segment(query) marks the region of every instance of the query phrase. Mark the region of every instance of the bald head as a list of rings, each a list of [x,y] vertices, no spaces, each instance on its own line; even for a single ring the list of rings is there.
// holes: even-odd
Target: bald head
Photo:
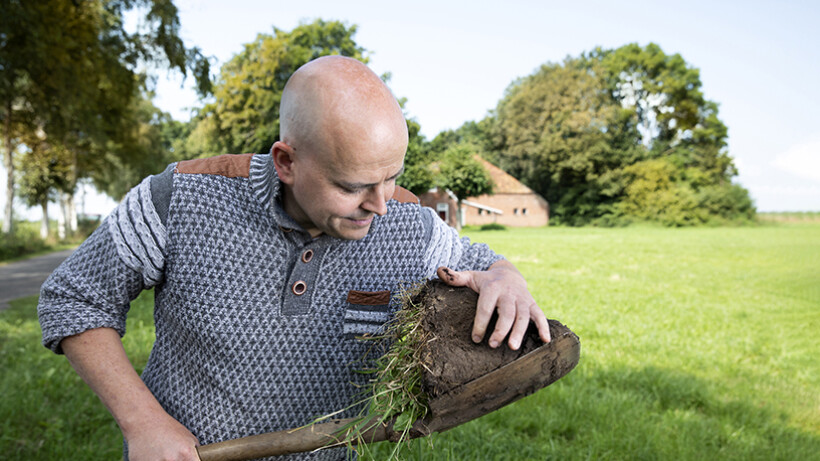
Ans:
[[[342,57],[323,57],[304,65],[293,74],[284,90],[280,107],[280,140],[273,144],[271,155],[282,189],[282,202],[285,212],[313,237],[324,234],[343,239],[360,239],[366,236],[376,215],[385,215],[388,210],[387,203],[394,194],[397,179],[402,171],[408,140],[406,122],[396,99],[380,79],[359,61]]]
[[[358,60],[339,56],[326,56],[310,62],[299,68],[290,78],[284,89],[280,106],[280,139],[298,151],[338,156],[349,150],[357,150],[363,144],[394,150],[400,145],[406,150],[407,140],[406,123],[400,107],[394,96],[378,76]]]

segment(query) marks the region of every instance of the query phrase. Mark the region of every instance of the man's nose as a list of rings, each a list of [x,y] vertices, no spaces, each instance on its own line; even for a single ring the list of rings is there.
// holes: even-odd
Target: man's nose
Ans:
[[[369,191],[365,201],[362,205],[363,208],[380,216],[386,215],[387,211],[386,202],[388,199],[388,188],[383,184],[372,187]]]

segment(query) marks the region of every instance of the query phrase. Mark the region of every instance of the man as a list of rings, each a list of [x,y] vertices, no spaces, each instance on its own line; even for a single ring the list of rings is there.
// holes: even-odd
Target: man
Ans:
[[[482,341],[491,314],[497,310],[500,318],[488,341],[495,348],[509,335],[508,346],[518,348],[530,320],[534,320],[544,341],[550,340],[547,322],[515,267],[483,245],[472,245],[439,220],[433,211],[401,198],[413,195],[396,187],[408,141],[404,117],[393,95],[376,75],[357,60],[325,56],[298,69],[286,85],[280,107],[281,140],[274,144],[270,155],[225,156],[181,162],[135,187],[106,221],[43,285],[39,309],[44,345],[65,356],[111,412],[122,430],[131,460],[196,460],[195,445],[304,425],[313,418],[347,407],[363,378],[354,372],[355,362],[369,348],[357,336],[378,331],[390,314],[393,296],[403,285],[438,275],[450,285],[470,287],[480,295],[472,339]],[[130,364],[121,344],[129,302],[143,289],[156,286],[156,341],[141,379]],[[305,459],[342,459],[345,453],[336,449],[301,455]]]

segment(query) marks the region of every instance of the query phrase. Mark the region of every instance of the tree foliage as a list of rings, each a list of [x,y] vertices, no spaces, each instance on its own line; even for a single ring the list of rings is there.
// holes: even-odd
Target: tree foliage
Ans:
[[[553,213],[571,224],[587,222],[595,217],[601,206],[612,203],[612,171],[632,162],[641,154],[634,145],[638,137],[636,130],[629,124],[628,113],[612,101],[606,85],[602,69],[598,66],[588,66],[579,59],[568,59],[562,64],[546,64],[532,75],[514,82],[498,105],[496,112],[495,134],[502,166],[548,200]]]
[[[468,144],[460,144],[451,147],[446,150],[440,165],[437,185],[444,189],[450,190],[460,202],[464,199],[492,193],[494,185],[488,171],[473,157],[477,154],[475,147]]]
[[[431,168],[431,157],[429,153],[428,143],[423,135],[420,134],[420,124],[413,119],[407,119],[408,134],[409,140],[404,165],[404,172],[397,180],[398,185],[407,189],[417,195],[423,194],[435,186],[435,178],[433,170]]]
[[[72,193],[78,179],[99,172],[96,168],[107,165],[97,159],[111,141],[123,143],[120,134],[129,130],[127,113],[146,82],[137,67],[148,63],[176,68],[184,74],[191,71],[197,79],[199,91],[204,94],[210,90],[209,63],[196,48],[186,49],[179,37],[179,22],[176,8],[170,0],[47,0],[32,2],[2,0],[0,27],[0,115],[4,128],[2,141],[5,163],[9,171],[9,206],[13,192],[13,154],[24,139],[35,139],[50,146],[42,152],[61,150],[67,152],[69,170],[65,179],[67,192]],[[123,13],[136,8],[144,14],[144,27],[134,32],[125,30]]]
[[[97,152],[94,158],[98,165],[90,176],[98,190],[119,201],[129,190],[147,176],[158,173],[161,168],[170,163],[185,159],[184,153],[178,146],[185,131],[185,124],[173,120],[170,115],[160,110],[153,105],[150,94],[142,94],[131,103],[122,114],[124,130],[105,144],[105,151]]]
[[[290,32],[274,28],[274,34],[259,34],[253,42],[244,45],[244,49],[224,65],[214,86],[214,102],[204,106],[196,119],[198,124],[192,131],[191,147],[201,149],[199,155],[208,156],[218,153],[267,152],[279,136],[279,105],[285,84],[294,71],[311,60],[328,55],[343,55],[367,62],[363,48],[357,45],[353,38],[356,32],[356,26],[348,26],[341,22],[317,20],[311,23],[302,23]]]
[[[475,146],[465,143],[449,146],[442,155],[442,159],[438,165],[438,173],[435,180],[436,185],[441,189],[448,190],[456,196],[457,202],[457,223],[460,228],[462,220],[462,205],[465,198],[475,197],[485,194],[493,194],[494,184],[489,173],[475,157],[477,150]]]
[[[745,190],[731,183],[731,177],[738,174],[726,149],[727,129],[718,116],[718,105],[703,96],[698,70],[688,64],[678,55],[666,55],[655,43],[643,47],[631,44],[614,50],[596,49],[577,58],[567,58],[562,64],[545,64],[534,73],[512,83],[497,106],[488,129],[492,153],[503,167],[549,201],[553,216],[560,222],[576,225],[591,223],[605,224],[620,220],[655,220],[670,225],[685,225],[707,221],[712,217],[747,216],[753,208]],[[726,206],[730,198],[739,200],[735,207]]]

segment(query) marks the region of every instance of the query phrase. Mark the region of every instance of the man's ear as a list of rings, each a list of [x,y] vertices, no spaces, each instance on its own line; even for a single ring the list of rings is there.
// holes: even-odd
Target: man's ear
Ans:
[[[291,185],[293,182],[294,173],[293,168],[295,157],[293,148],[287,144],[281,141],[278,141],[273,144],[271,151],[272,158],[279,178],[283,183]]]

